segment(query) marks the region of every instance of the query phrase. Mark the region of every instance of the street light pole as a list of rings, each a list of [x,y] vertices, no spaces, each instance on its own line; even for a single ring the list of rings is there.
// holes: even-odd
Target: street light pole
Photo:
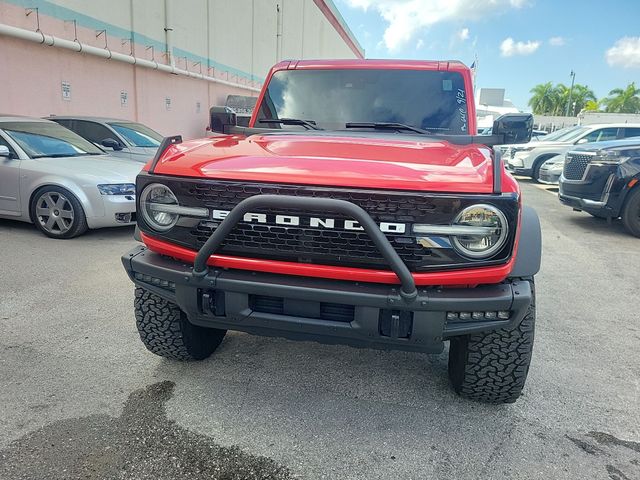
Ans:
[[[572,79],[569,95],[567,102],[565,116],[569,117],[569,111],[571,103],[572,97],[572,93],[574,85],[575,79],[575,73],[572,69],[570,75]]]

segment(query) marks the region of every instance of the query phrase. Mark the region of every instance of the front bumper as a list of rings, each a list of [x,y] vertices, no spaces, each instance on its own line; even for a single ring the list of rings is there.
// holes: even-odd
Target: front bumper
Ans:
[[[101,195],[103,201],[104,209],[104,216],[94,217],[87,217],[88,226],[93,229],[108,227],[136,225],[136,201],[134,195]]]
[[[506,166],[507,170],[514,174],[524,176],[531,176],[532,174],[532,169],[518,166],[516,166],[510,163],[506,163]]]
[[[545,170],[541,169],[539,173],[539,182],[544,184],[548,184],[555,185],[559,183],[559,179],[561,175],[561,172],[557,172]]]
[[[562,174],[559,181],[559,200],[564,204],[571,207],[575,210],[590,212],[603,216],[615,218],[619,215],[620,206],[619,197],[619,193],[620,185],[615,183],[616,177],[612,174],[606,175],[602,174],[594,178],[590,177],[585,180],[576,181],[567,180]]]
[[[193,324],[208,327],[241,331],[254,334],[373,348],[392,349],[437,353],[443,350],[443,340],[454,336],[513,327],[521,321],[532,301],[531,287],[528,281],[514,281],[471,288],[418,288],[416,297],[402,296],[398,286],[290,276],[239,270],[210,269],[206,274],[194,274],[193,266],[150,251],[139,245],[121,258],[125,268],[133,283],[179,305]],[[447,312],[493,312],[510,311],[509,319],[489,319],[447,320]],[[335,311],[340,312],[338,321]]]

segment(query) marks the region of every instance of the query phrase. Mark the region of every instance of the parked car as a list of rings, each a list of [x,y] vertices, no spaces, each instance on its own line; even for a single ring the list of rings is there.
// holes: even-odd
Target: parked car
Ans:
[[[549,133],[544,130],[533,130],[532,133],[532,140],[538,140],[542,138],[542,137],[546,137],[548,134]]]
[[[545,184],[550,184],[554,185],[558,184],[562,171],[564,164],[565,158],[565,154],[560,154],[562,155],[557,155],[544,162],[540,169],[539,176],[539,182]]]
[[[640,138],[606,142],[579,147],[567,153],[563,171],[559,183],[559,198],[561,202],[579,211],[584,211],[596,217],[605,218],[621,218],[624,225],[631,234],[640,237]]]
[[[549,133],[543,130],[532,130],[531,139],[532,140],[536,140],[547,135]],[[479,130],[478,134],[481,135],[491,135],[493,130],[492,127],[488,127],[483,129]]]
[[[505,161],[508,169],[519,175],[529,176],[538,182],[540,177],[540,168],[545,161],[557,155],[564,153],[574,145],[578,144],[605,141],[640,136],[640,124],[599,124],[601,125],[575,126],[551,134],[539,140],[516,146],[508,146]]]
[[[490,148],[497,143],[528,142],[534,121],[530,114],[505,114],[495,121],[491,138],[477,136],[470,68],[458,62],[371,60],[282,61],[270,71],[249,127],[238,126],[236,114],[223,105],[213,110],[218,137],[182,143],[179,136],[167,138],[166,147],[137,179],[139,196],[138,226],[144,243],[122,256],[124,266],[135,286],[135,317],[142,342],[153,354],[181,360],[201,360],[210,356],[229,330],[303,340],[425,352],[442,352],[445,341],[450,341],[448,369],[454,391],[468,398],[493,403],[515,402],[525,384],[534,342],[535,306],[534,277],[540,266],[541,236],[537,213],[521,202],[520,188]]]
[[[154,156],[163,138],[159,133],[140,123],[124,120],[98,117],[52,116],[46,119],[56,122],[69,129],[98,146],[107,149],[112,155],[146,163]]]
[[[67,239],[80,235],[90,228],[132,225],[135,221],[135,178],[141,169],[141,164],[109,155],[95,145],[57,123],[42,119],[2,116],[0,120],[0,217],[34,223],[44,234],[52,238]]]

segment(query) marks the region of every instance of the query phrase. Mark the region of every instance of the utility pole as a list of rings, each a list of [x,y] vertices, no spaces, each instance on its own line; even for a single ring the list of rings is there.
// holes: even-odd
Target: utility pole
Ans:
[[[575,73],[572,69],[570,75],[572,79],[571,84],[569,95],[567,102],[565,116],[569,117],[569,111],[571,103],[572,97],[572,93],[574,85],[575,79]]]

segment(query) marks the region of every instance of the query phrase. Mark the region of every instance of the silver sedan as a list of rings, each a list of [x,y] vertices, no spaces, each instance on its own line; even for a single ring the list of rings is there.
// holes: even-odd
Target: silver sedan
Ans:
[[[72,238],[82,234],[88,229],[135,224],[135,179],[142,166],[139,162],[112,157],[91,143],[69,130],[52,121],[22,117],[0,117],[0,218],[8,218],[33,223],[47,236],[60,239]]]

